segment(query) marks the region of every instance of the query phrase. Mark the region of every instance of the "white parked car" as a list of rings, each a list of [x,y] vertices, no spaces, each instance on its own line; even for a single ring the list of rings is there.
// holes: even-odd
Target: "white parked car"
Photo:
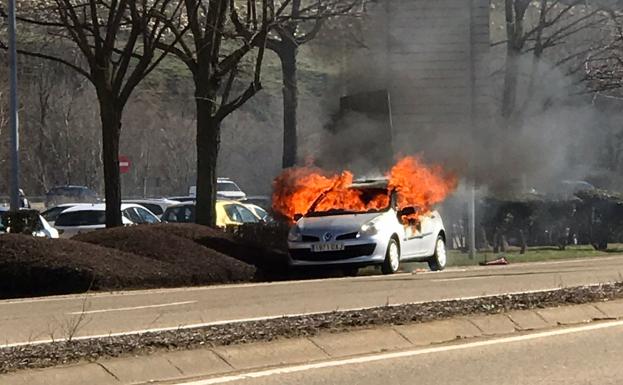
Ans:
[[[224,199],[236,200],[245,199],[246,195],[239,187],[235,182],[228,178],[217,178],[217,197]],[[196,186],[191,186],[189,189],[189,195],[196,198]]]
[[[77,234],[105,228],[106,217],[105,214],[105,204],[94,204],[92,205],[81,205],[72,207],[65,210],[57,217],[55,224],[56,229],[58,230],[62,238],[69,238]],[[159,218],[150,211],[138,204],[122,204],[121,207],[123,225],[128,225],[152,223],[160,223]]]
[[[59,233],[43,216],[39,215],[39,222],[36,227],[32,235],[37,237],[54,238],[59,238]],[[5,232],[4,224],[0,220],[0,234]],[[8,211],[8,208],[4,207],[0,207],[0,216],[4,212]]]
[[[339,210],[321,211],[315,210],[325,197],[321,195],[307,214],[302,216],[291,229],[288,238],[290,261],[291,266],[309,266],[330,265],[339,267],[350,274],[354,274],[360,266],[380,265],[384,274],[391,274],[397,272],[401,262],[412,261],[428,262],[430,270],[443,270],[447,262],[445,242],[446,238],[444,226],[440,214],[436,211],[420,216],[420,226],[414,226],[402,222],[402,217],[415,214],[419,208],[413,207],[397,208],[398,192],[388,190],[386,181],[370,181],[353,184],[350,188],[361,191],[362,197],[374,197],[380,194],[388,194],[388,206],[381,209],[360,212]]]
[[[50,225],[54,226],[56,219],[62,212],[71,207],[82,205],[86,205],[91,206],[91,204],[77,203],[64,203],[66,204],[61,204],[57,206],[52,207],[42,212],[41,216],[46,219]]]
[[[177,204],[182,203],[181,202],[165,198],[148,198],[144,199],[131,199],[121,201],[124,203],[131,203],[138,204],[144,207],[160,218],[165,210],[169,207]]]

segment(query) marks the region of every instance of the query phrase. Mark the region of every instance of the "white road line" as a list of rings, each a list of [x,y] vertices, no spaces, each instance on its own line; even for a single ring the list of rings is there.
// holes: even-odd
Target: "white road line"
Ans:
[[[133,330],[131,331],[73,337],[73,340],[84,340],[145,334],[171,331],[192,329],[230,324],[286,318],[290,318],[330,313],[333,310],[326,310],[326,311],[286,314],[271,316],[263,316],[247,318],[223,320],[201,323],[156,328]],[[543,289],[500,293],[485,295],[480,295],[452,298],[404,303],[387,304],[364,307],[339,309],[338,312],[358,311],[383,307],[396,307],[400,306],[439,302],[460,301],[509,295],[530,294],[559,290],[564,290],[559,287],[551,287]],[[58,342],[64,342],[65,338],[60,338],[54,340],[50,339],[11,343],[0,345],[0,349],[23,346],[44,344]],[[581,287],[593,287],[600,286],[603,284],[599,284],[585,285]]]
[[[491,346],[565,335],[623,326],[623,320],[608,322],[535,333],[510,337],[506,337],[488,340],[471,342],[462,344],[450,345],[380,354],[308,364],[290,366],[278,368],[225,376],[188,382],[179,382],[174,385],[212,385],[279,375],[295,373],[327,368],[359,364],[431,354]]]
[[[80,311],[65,313],[68,315],[73,315],[90,314],[110,312],[128,311],[144,309],[153,308],[169,307],[174,306],[178,306],[197,303],[198,301],[194,300],[192,301],[175,302],[169,303],[159,304],[130,307],[115,308],[92,310]]]

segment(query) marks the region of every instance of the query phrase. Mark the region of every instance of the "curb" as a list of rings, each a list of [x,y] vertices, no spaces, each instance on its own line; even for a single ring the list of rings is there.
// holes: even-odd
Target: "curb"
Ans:
[[[173,351],[144,356],[134,356],[100,360],[96,362],[34,370],[25,370],[0,376],[0,385],[75,385],[87,383],[93,385],[116,384],[144,384],[156,381],[170,381],[226,374],[244,370],[275,367],[282,365],[315,362],[338,357],[347,357],[433,345],[462,339],[509,335],[532,330],[539,330],[609,319],[623,319],[623,299],[614,301],[532,310],[515,311],[491,315],[455,318],[431,322],[354,330],[336,333],[323,333],[311,337],[288,339],[184,351]]]

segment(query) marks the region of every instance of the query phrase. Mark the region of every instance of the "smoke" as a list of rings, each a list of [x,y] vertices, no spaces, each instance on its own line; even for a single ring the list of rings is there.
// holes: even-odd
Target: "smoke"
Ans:
[[[529,53],[519,60],[515,110],[511,119],[502,118],[500,111],[504,80],[504,49],[487,49],[488,53],[474,57],[453,51],[462,46],[469,48],[470,40],[465,35],[465,20],[457,19],[455,23],[423,23],[417,26],[392,26],[396,31],[403,27],[416,28],[413,33],[388,33],[382,17],[373,14],[385,10],[384,5],[370,11],[372,19],[368,24],[366,47],[351,53],[348,69],[343,78],[345,86],[343,95],[369,91],[388,90],[391,101],[391,130],[383,119],[369,114],[342,110],[335,106],[332,112],[336,119],[310,142],[302,144],[302,151],[318,165],[330,169],[352,169],[358,177],[379,175],[386,168],[387,158],[418,154],[426,161],[443,165],[447,169],[490,190],[509,192],[554,192],[564,180],[584,180],[613,187],[613,178],[603,178],[605,149],[611,140],[612,124],[621,113],[610,111],[604,112],[596,101],[586,94],[578,76],[566,74],[567,68],[554,66],[555,58],[546,57],[536,62]],[[400,12],[397,4],[389,14],[390,18]],[[409,22],[408,18],[394,18],[394,23]],[[473,63],[474,74],[469,73]],[[476,80],[470,84],[472,74]]]

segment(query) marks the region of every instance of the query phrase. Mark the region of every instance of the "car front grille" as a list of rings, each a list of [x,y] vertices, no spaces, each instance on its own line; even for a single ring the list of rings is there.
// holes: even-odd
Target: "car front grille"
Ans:
[[[316,236],[307,235],[303,235],[302,237],[302,241],[305,242],[316,242],[320,241],[320,238]]]
[[[344,240],[357,239],[359,234],[358,232],[353,232],[351,233],[343,234],[336,237],[336,240]]]
[[[341,260],[370,255],[373,253],[376,247],[376,243],[371,243],[369,244],[346,246],[343,251],[312,252],[311,249],[290,249],[290,255],[293,260],[310,261],[326,261]]]

